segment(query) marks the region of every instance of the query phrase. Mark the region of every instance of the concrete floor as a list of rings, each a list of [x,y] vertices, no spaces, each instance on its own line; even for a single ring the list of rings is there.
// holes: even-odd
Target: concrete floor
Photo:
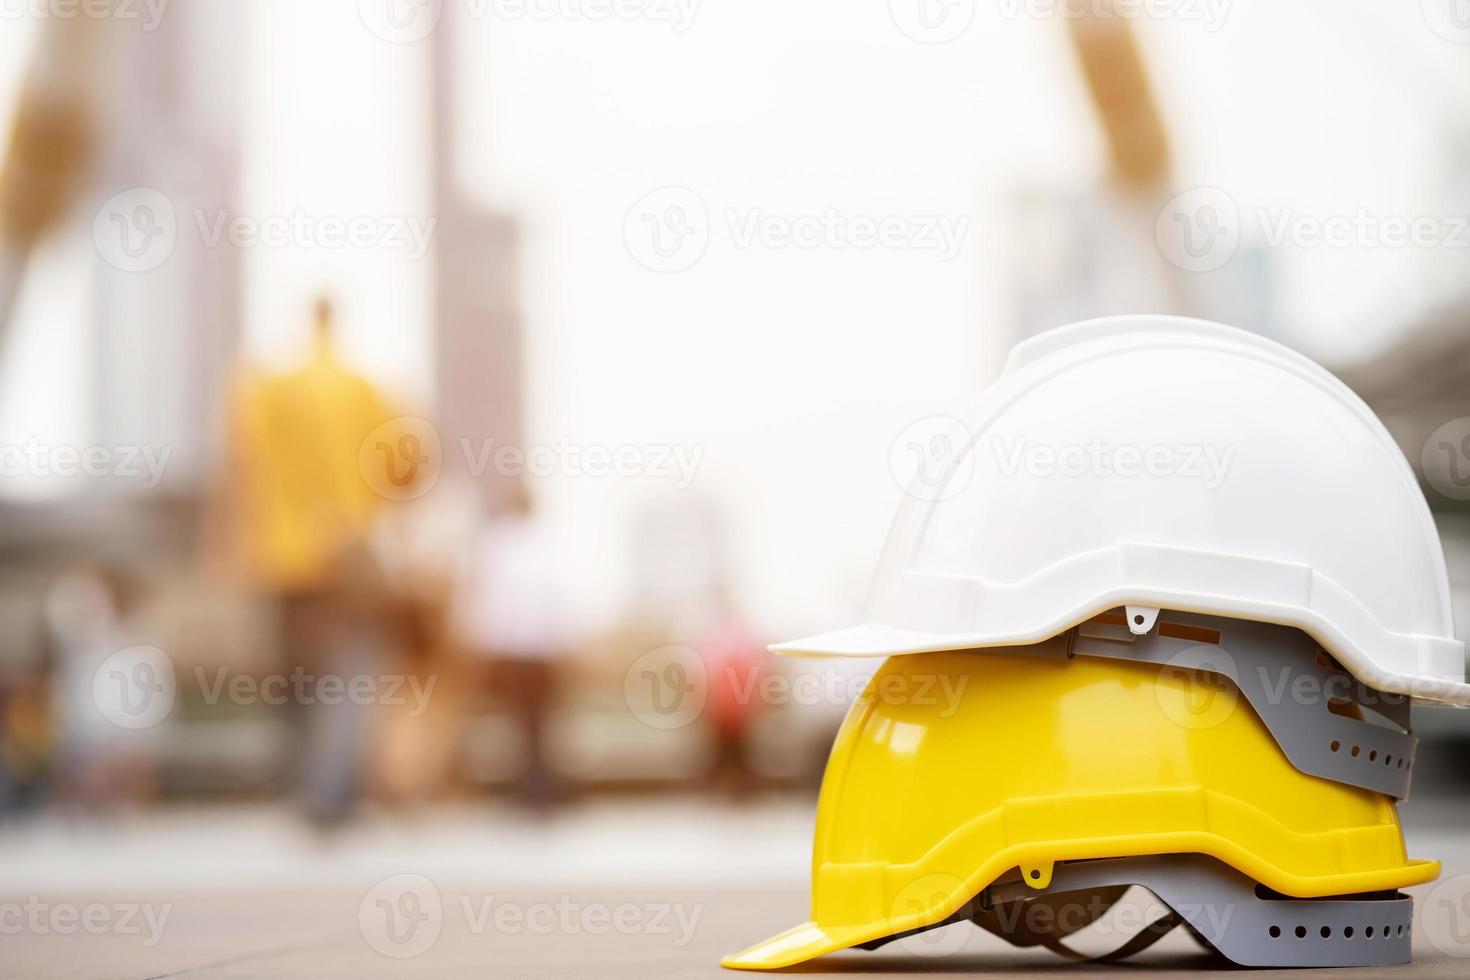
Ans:
[[[330,840],[314,839],[282,811],[270,808],[165,811],[104,822],[46,823],[0,830],[0,976],[124,978],[371,977],[735,977],[718,968],[719,957],[804,919],[810,803],[794,800],[733,809],[692,802],[599,804],[544,822],[477,807],[371,819]],[[1108,968],[1067,963],[1044,951],[1019,951],[965,924],[940,943],[834,955],[799,971],[804,975],[973,973],[1001,977],[1027,973],[1180,975],[1213,966],[1184,935],[1172,935],[1129,966]],[[1455,805],[1409,819],[1412,854],[1442,859],[1447,875],[1432,904],[1437,910],[1470,909],[1470,828]],[[1470,976],[1470,921],[1463,939],[1421,909],[1415,920],[1416,961],[1395,976]],[[1299,979],[1320,971],[1282,971]]]

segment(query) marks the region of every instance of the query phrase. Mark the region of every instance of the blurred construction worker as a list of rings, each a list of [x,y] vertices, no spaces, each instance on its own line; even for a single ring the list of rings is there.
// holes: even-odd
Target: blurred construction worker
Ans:
[[[550,722],[561,686],[560,668],[571,644],[566,625],[567,607],[553,542],[535,515],[532,498],[525,485],[516,483],[499,512],[484,525],[473,544],[457,602],[455,616],[462,643],[487,664],[490,685],[513,717],[521,738],[521,763],[516,781],[517,800],[540,811],[560,802],[564,790],[549,753]]]
[[[376,799],[401,804],[445,797],[450,790],[460,756],[461,737],[472,702],[476,663],[467,663],[452,631],[449,611],[468,549],[483,523],[481,492],[468,476],[446,473],[433,485],[433,493],[399,501],[384,510],[373,535],[374,553],[394,600],[397,622],[395,631],[401,650],[399,665],[419,690],[432,693],[425,704],[412,697],[385,706],[371,776],[371,788]]]
[[[770,654],[740,613],[724,587],[717,589],[716,614],[712,627],[699,642],[697,648],[704,661],[708,678],[708,691],[704,714],[713,731],[715,750],[708,778],[714,788],[737,800],[749,800],[758,780],[752,757],[752,737],[756,722],[768,705],[763,683],[770,670]]]
[[[44,801],[51,770],[53,731],[49,684],[44,672],[36,666],[9,673],[0,682],[0,819],[33,809]]]
[[[99,702],[95,684],[98,672],[110,656],[147,638],[139,615],[144,591],[140,580],[121,566],[81,564],[66,572],[47,588],[43,607],[48,643],[53,654],[52,713],[55,720],[55,780],[61,804],[91,811],[146,800],[154,794],[157,781],[157,755],[162,723],[135,730],[121,730]]]
[[[281,375],[247,371],[236,389],[230,423],[230,454],[221,488],[232,562],[249,584],[274,602],[279,619],[281,649],[287,665],[315,676],[352,677],[374,673],[386,656],[388,626],[380,615],[384,590],[368,544],[374,519],[386,500],[360,469],[359,458],[364,441],[393,417],[387,400],[369,381],[343,366],[334,344],[335,319],[332,304],[324,297],[315,303],[311,348],[304,364]],[[296,788],[309,817],[322,824],[336,823],[350,814],[360,791],[369,711],[347,699],[330,705],[314,701],[291,706],[298,737]]]

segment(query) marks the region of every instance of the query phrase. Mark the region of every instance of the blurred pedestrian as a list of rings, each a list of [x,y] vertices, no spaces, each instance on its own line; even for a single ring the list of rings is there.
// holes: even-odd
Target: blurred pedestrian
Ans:
[[[54,731],[49,682],[44,672],[36,667],[10,672],[0,683],[0,818],[29,811],[43,804],[51,777]]]
[[[452,631],[449,612],[469,544],[482,522],[479,489],[467,478],[444,472],[431,493],[394,503],[378,521],[373,541],[377,564],[384,572],[398,621],[395,633],[401,649],[398,668],[408,674],[411,689],[432,693],[423,704],[415,697],[385,706],[372,772],[372,789],[377,797],[399,804],[441,798],[449,794],[461,755],[462,737],[472,698],[473,664],[465,662]]]
[[[708,690],[704,714],[713,732],[715,749],[708,777],[710,784],[717,790],[735,799],[748,799],[758,782],[753,753],[753,735],[766,707],[763,683],[769,672],[770,655],[730,598],[725,588],[719,587],[714,624],[698,644],[708,675]]]
[[[516,799],[534,809],[546,809],[561,801],[565,792],[550,753],[551,718],[561,689],[561,668],[570,646],[565,598],[553,541],[535,513],[532,499],[525,485],[516,483],[499,513],[485,524],[473,543],[455,616],[463,643],[487,664],[490,683],[511,714],[521,738],[521,757],[515,784]]]
[[[119,718],[108,715],[108,709],[126,702],[127,694],[116,703],[110,700],[110,686],[98,691],[98,673],[111,656],[140,643],[147,636],[138,618],[142,589],[137,578],[120,567],[88,564],[75,567],[55,581],[46,592],[43,609],[49,645],[54,654],[53,713],[56,722],[54,763],[59,801],[66,805],[92,811],[149,799],[156,789],[158,745],[165,721],[135,729],[119,727]]]
[[[279,623],[279,646],[287,666],[320,677],[350,678],[376,672],[388,654],[382,577],[377,571],[369,543],[373,522],[385,500],[359,465],[364,440],[393,417],[388,400],[373,384],[344,365],[336,349],[334,306],[324,297],[315,303],[311,347],[305,363],[281,375],[247,371],[236,391],[230,423],[230,456],[221,482],[222,512],[231,563],[274,605]],[[296,793],[308,816],[322,825],[338,823],[351,813],[361,790],[369,711],[345,698],[339,703],[292,704]]]

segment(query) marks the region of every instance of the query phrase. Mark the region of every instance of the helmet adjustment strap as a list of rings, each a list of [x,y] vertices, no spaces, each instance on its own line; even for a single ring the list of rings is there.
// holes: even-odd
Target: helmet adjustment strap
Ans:
[[[1299,899],[1275,895],[1221,862],[1199,854],[1175,854],[1141,858],[1107,859],[1058,863],[1051,885],[1040,892],[1016,880],[987,887],[972,921],[1018,946],[1043,945],[1075,960],[1119,960],[1143,950],[1181,923],[1212,949],[1238,965],[1257,967],[1385,966],[1406,963],[1410,958],[1413,899],[1397,892],[1314,899]],[[1056,913],[1056,900],[1071,894],[1095,896],[1099,891],[1135,884],[1153,893],[1171,913],[1153,922],[1112,952],[1096,958],[1079,952],[1061,941],[1078,929],[1068,927]],[[1054,903],[1045,916],[1028,916],[1025,911],[1033,902]],[[1078,908],[1072,921],[1090,925],[1091,911]]]
[[[1073,961],[1098,963],[1120,961],[1141,952],[1184,922],[1172,909],[1136,933],[1121,946],[1105,954],[1093,955],[1081,952],[1066,944],[1065,939],[1099,921],[1133,885],[1120,884],[1099,888],[1013,898],[1009,896],[998,902],[991,888],[982,892],[982,901],[971,918],[974,924],[1003,938],[1019,947],[1041,946]]]
[[[1092,618],[1049,642],[1012,649],[1052,657],[1064,650],[1067,658],[1086,656],[1154,664],[1173,670],[1204,671],[1228,678],[1257,714],[1292,765],[1301,772],[1384,794],[1399,800],[1407,799],[1418,740],[1410,731],[1410,698],[1368,688],[1330,660],[1309,635],[1295,628],[1213,616],[1129,607],[1126,615],[1117,611]],[[1181,723],[1211,725],[1210,707]],[[1368,720],[1368,711],[1394,727]],[[1142,618],[1148,631],[1137,632]]]

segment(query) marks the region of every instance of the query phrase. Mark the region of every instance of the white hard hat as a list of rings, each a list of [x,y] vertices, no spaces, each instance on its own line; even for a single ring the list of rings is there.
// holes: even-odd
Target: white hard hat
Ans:
[[[1166,608],[1275,623],[1304,629],[1360,681],[1373,688],[1430,702],[1470,704],[1462,643],[1455,639],[1441,542],[1414,474],[1385,428],[1355,394],[1316,363],[1272,341],[1220,324],[1167,316],[1127,316],[1088,321],[1043,334],[1016,347],[1001,378],[951,435],[957,451],[916,480],[896,517],[876,579],[867,623],[771,647],[777,653],[856,656],[891,655],[1039,642],[1110,608],[1137,605],[1152,627],[1151,609]]]

